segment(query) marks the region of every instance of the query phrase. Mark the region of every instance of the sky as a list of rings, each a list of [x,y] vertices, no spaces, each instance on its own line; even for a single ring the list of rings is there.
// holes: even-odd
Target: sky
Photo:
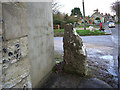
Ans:
[[[91,15],[92,15],[94,10],[98,9],[99,11],[100,12],[104,14],[106,13],[110,13],[112,15],[116,14],[112,12],[110,7],[113,2],[118,1],[116,0],[84,0],[85,10],[85,14],[86,16]],[[82,0],[57,0],[57,1],[61,6],[59,10],[60,12],[64,13],[68,13],[69,16],[71,14],[71,10],[75,7],[79,7],[82,13],[83,13]]]

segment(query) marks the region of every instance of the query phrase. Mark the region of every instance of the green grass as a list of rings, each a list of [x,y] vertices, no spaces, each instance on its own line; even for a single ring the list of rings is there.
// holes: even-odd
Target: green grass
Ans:
[[[63,61],[63,54],[61,54],[56,51],[54,51],[54,55],[55,63],[56,64]]]
[[[54,33],[57,32],[64,32],[64,29],[54,29]]]
[[[104,29],[104,26],[101,27]]]
[[[84,28],[84,26],[78,26],[75,28]],[[92,25],[90,25],[94,28],[101,28],[99,27],[100,26],[96,27]],[[86,28],[89,28],[89,26],[86,26]],[[104,28],[104,27],[105,26],[101,27]]]
[[[97,35],[105,35],[105,32],[104,32],[97,30],[92,31],[88,30],[76,30],[76,31],[80,36],[84,36]],[[55,29],[54,32],[54,37],[63,37],[64,33],[64,29]]]
[[[64,34],[64,29],[54,29],[54,37],[62,37]]]
[[[95,35],[105,35],[105,32],[104,32],[97,30],[92,31],[88,30],[76,30],[76,31],[80,36],[84,36]]]
[[[120,24],[120,23],[116,22],[114,23],[116,24]]]
[[[60,52],[54,51],[54,56],[55,64],[57,64],[63,61],[63,54],[58,53]],[[52,69],[53,72],[55,72],[55,65]]]
[[[55,64],[62,62],[64,60],[56,60]]]
[[[84,28],[84,26],[78,26],[75,28]],[[89,28],[89,26],[86,26],[86,28]]]

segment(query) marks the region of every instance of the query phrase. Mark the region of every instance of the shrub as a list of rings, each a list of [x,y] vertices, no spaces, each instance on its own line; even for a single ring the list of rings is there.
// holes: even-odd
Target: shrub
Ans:
[[[73,20],[68,20],[67,19],[66,24],[71,23],[73,24],[74,23]]]
[[[94,20],[100,20],[100,18],[98,17]]]
[[[56,20],[53,20],[53,24],[55,25],[59,24],[57,25],[61,25],[62,21],[58,19],[54,19]]]

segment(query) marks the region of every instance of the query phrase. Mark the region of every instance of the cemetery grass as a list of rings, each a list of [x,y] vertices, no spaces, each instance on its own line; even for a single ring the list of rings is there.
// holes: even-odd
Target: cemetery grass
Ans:
[[[63,37],[64,33],[64,29],[54,29],[54,37]]]
[[[79,34],[77,35],[83,36],[87,36],[100,35],[105,35],[105,32],[97,30],[92,31],[88,30],[77,30],[75,31]],[[54,29],[54,37],[63,37],[64,33],[64,29]]]
[[[84,36],[97,35],[105,35],[105,32],[97,30],[92,31],[88,30],[76,30],[76,31],[80,36]]]
[[[63,54],[59,53],[55,51],[54,50],[54,54],[55,64],[59,63],[63,61]]]
[[[119,22],[115,22],[115,24],[119,24],[120,26],[120,23]]]
[[[94,28],[100,28],[100,26],[96,25],[88,25],[90,26],[86,26],[86,28],[90,28],[88,27],[91,26]],[[77,26],[76,28],[84,28],[84,26],[82,24],[81,26]],[[104,25],[102,28],[104,29]]]
[[[84,26],[78,26],[75,28],[84,28]],[[86,28],[89,28],[89,26],[86,26]]]

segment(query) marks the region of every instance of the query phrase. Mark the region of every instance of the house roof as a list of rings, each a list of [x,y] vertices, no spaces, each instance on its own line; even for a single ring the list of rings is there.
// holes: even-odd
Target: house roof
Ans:
[[[104,15],[102,14],[99,13],[101,12],[96,12],[94,13],[93,13],[91,17],[93,18],[97,16],[100,17],[104,17]]]

